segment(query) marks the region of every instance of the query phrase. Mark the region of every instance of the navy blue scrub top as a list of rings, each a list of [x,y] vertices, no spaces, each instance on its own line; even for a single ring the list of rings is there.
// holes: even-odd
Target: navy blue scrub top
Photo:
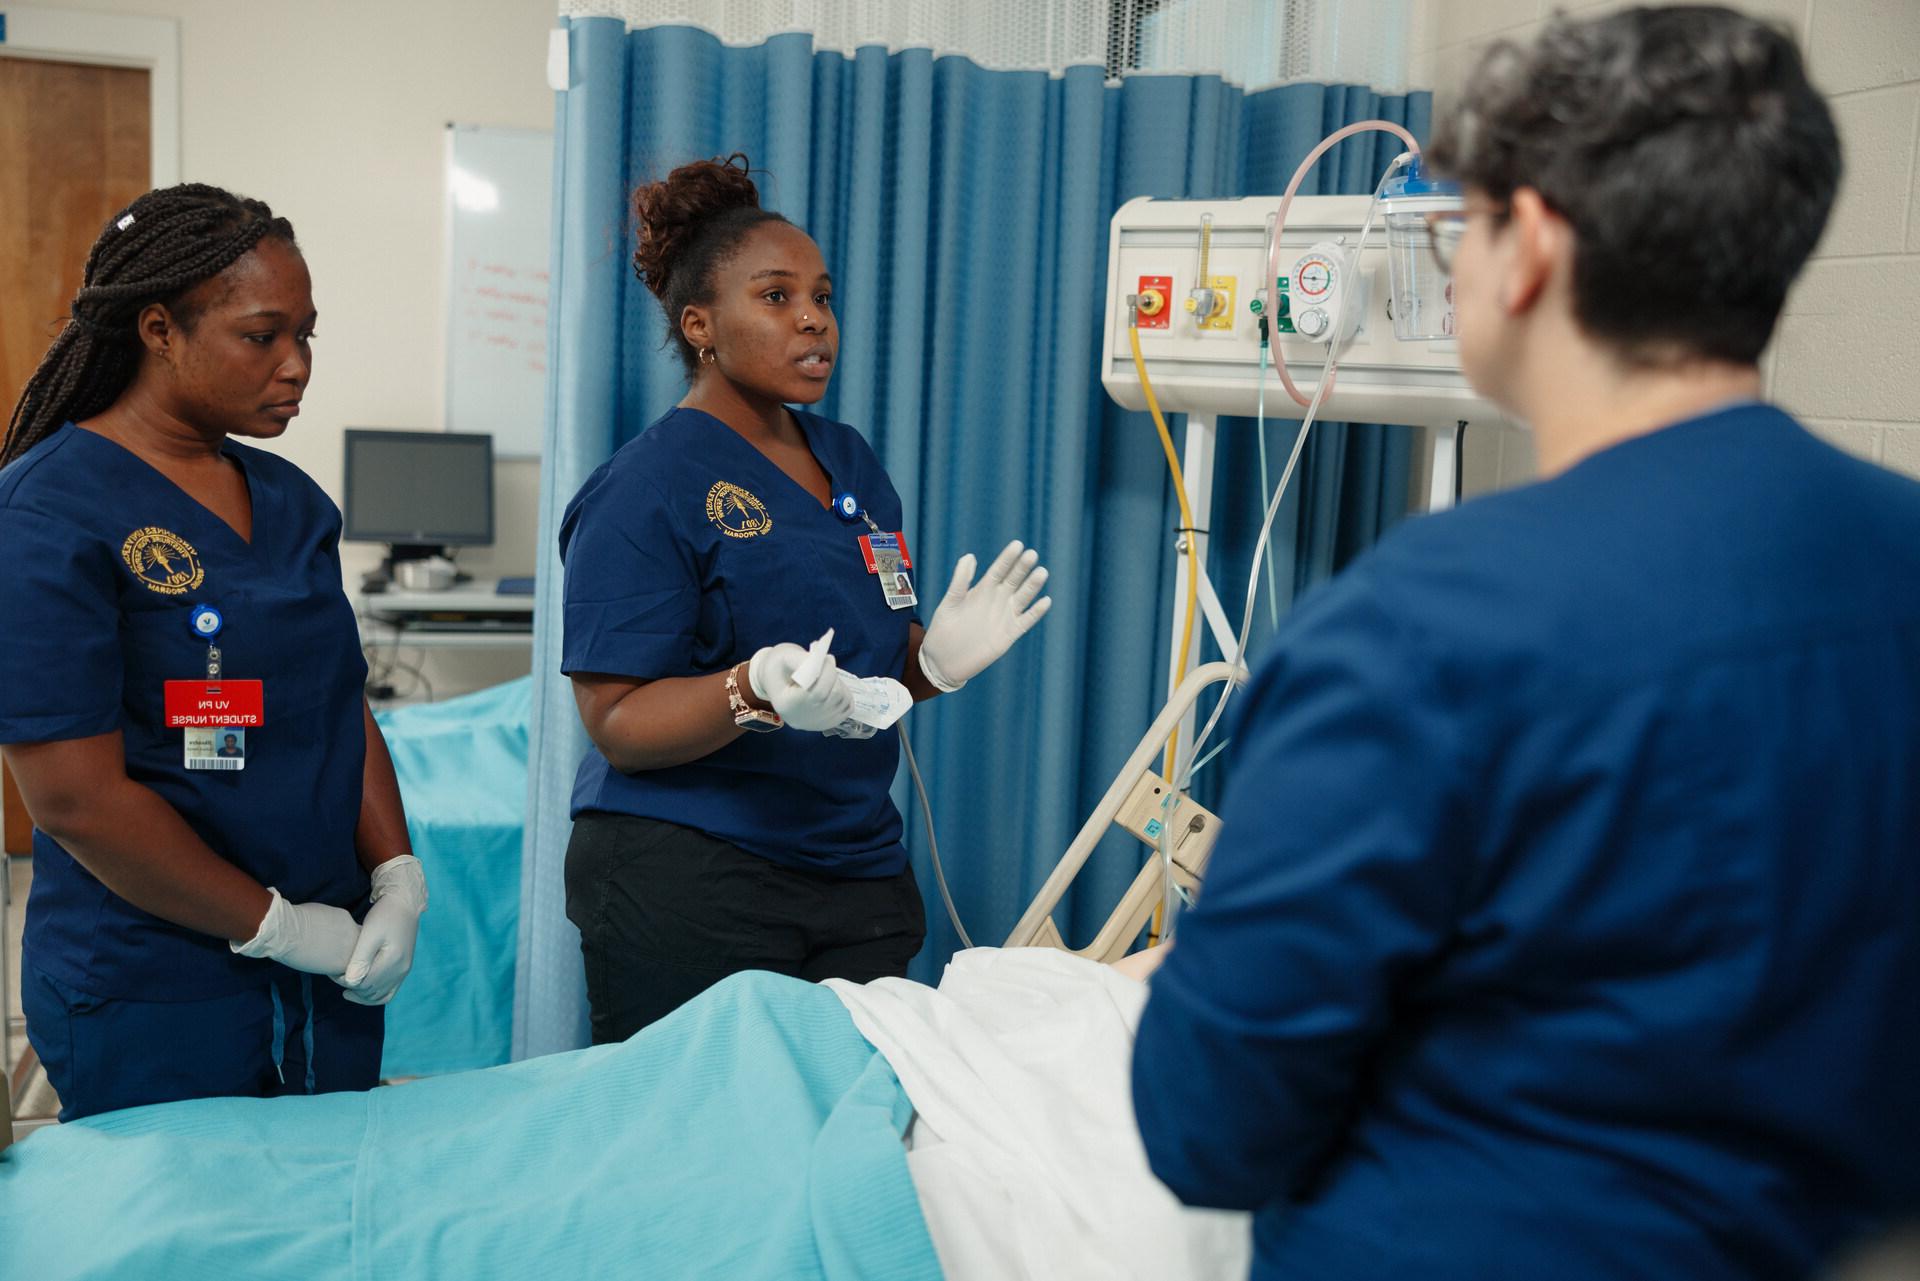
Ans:
[[[1920,524],[1920,485],[1829,448],[1774,408],[1749,404],[1679,424],[1593,455],[1558,477],[1408,522],[1294,611],[1239,707],[1222,835],[1198,901],[1151,986],[1132,1065],[1138,1121],[1154,1171],[1189,1204],[1256,1209],[1256,1278],[1804,1279],[1854,1235],[1920,1203]]]
[[[363,692],[366,668],[338,560],[339,513],[325,493],[294,465],[275,455],[229,440],[222,449],[245,473],[252,501],[252,543],[137,456],[101,435],[67,424],[0,472],[0,594],[9,614],[0,634],[0,743],[33,743],[122,732],[128,777],[158,793],[216,853],[290,899],[355,908],[370,888],[354,852],[365,754]],[[196,1000],[228,995],[259,982],[267,962],[233,955],[226,941],[155,918],[109,891],[45,833],[36,831],[24,947],[43,972],[92,995],[147,1000]],[[263,681],[264,725],[246,730],[244,770],[224,772],[184,768],[184,730],[164,728],[164,681],[205,679],[207,643],[191,634],[188,615],[195,602],[220,609],[224,677]]]
[[[656,679],[717,673],[780,641],[807,645],[832,627],[832,652],[840,668],[858,676],[903,676],[912,611],[890,609],[856,541],[868,526],[843,522],[730,427],[702,411],[677,407],[619,450],[589,478],[564,512],[559,544],[565,569],[563,671]],[[571,813],[601,811],[658,819],[701,830],[778,864],[848,877],[893,876],[905,866],[901,818],[888,793],[899,761],[896,730],[853,741],[783,728],[771,733],[748,732],[710,756],[675,767],[623,775],[593,748],[578,770]],[[884,531],[902,529],[902,502],[870,446],[852,427],[795,409],[794,415],[835,493],[851,492]],[[909,535],[916,589],[920,561]]]

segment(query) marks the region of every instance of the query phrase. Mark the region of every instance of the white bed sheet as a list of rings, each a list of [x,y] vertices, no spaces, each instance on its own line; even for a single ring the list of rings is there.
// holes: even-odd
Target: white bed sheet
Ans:
[[[1147,987],[1104,966],[1055,949],[980,949],[957,954],[937,989],[895,978],[861,985],[829,980],[863,1035],[886,1056],[916,1107],[908,1162],[936,1250],[951,1281],[1082,1278],[1205,1279],[1246,1276],[1250,1263],[1250,1215],[1187,1209],[1150,1173],[1131,1107],[1129,1062]]]

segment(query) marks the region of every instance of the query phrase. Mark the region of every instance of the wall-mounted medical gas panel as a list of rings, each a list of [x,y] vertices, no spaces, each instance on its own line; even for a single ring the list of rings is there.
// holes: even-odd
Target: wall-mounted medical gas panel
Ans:
[[[1378,214],[1355,268],[1315,247],[1341,243],[1350,255],[1370,203],[1366,196],[1295,197],[1282,236],[1276,281],[1264,283],[1270,227],[1279,196],[1202,201],[1134,199],[1111,219],[1102,381],[1114,401],[1131,410],[1146,408],[1128,344],[1129,296],[1147,300],[1141,311],[1140,343],[1156,395],[1166,412],[1253,416],[1260,400],[1259,318],[1265,313],[1274,332],[1269,361],[1285,360],[1294,382],[1309,398],[1318,384],[1339,291],[1349,290],[1344,327],[1352,331],[1321,419],[1432,426],[1509,421],[1471,388],[1460,370],[1457,342],[1448,339],[1403,341],[1395,336],[1390,297],[1387,230]],[[1265,413],[1298,419],[1304,414],[1270,367],[1266,372]],[[1450,310],[1425,325],[1451,333]],[[1443,282],[1446,309],[1451,305],[1450,282]]]

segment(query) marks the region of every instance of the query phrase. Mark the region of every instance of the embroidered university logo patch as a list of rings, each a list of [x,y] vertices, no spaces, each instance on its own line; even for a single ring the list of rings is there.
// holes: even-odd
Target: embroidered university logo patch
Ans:
[[[152,591],[168,595],[180,595],[199,587],[204,579],[204,571],[192,546],[177,534],[158,527],[145,527],[129,535],[122,546],[123,559],[135,576]]]
[[[706,512],[709,520],[727,536],[740,539],[754,538],[770,532],[772,525],[771,517],[761,500],[742,487],[723,481],[714,484],[706,497]]]

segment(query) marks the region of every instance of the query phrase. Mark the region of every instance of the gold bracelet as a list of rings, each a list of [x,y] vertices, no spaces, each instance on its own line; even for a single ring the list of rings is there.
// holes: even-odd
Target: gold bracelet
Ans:
[[[752,732],[767,732],[781,728],[784,723],[778,713],[754,707],[747,702],[740,689],[739,676],[740,669],[746,663],[737,663],[728,670],[725,684],[731,713],[736,726]]]

